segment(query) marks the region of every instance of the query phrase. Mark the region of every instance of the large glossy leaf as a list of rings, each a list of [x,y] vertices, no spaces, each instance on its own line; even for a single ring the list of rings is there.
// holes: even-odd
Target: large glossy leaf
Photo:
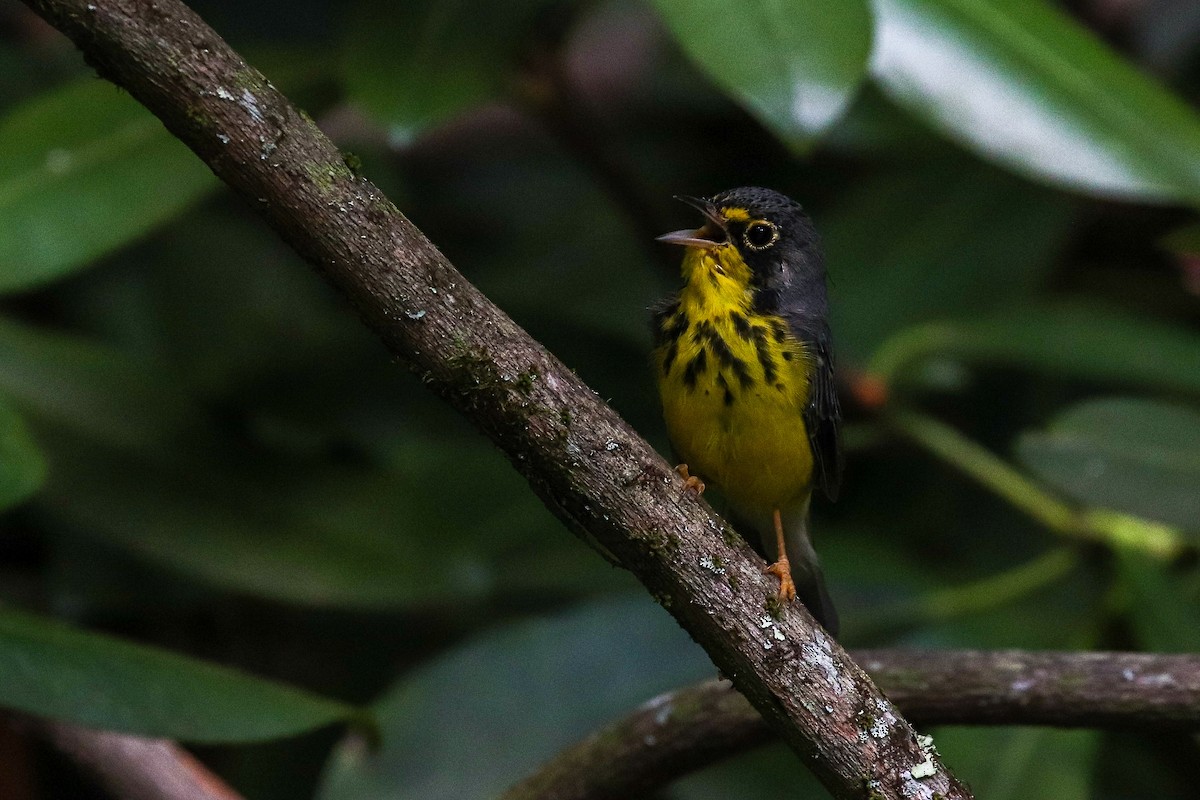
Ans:
[[[34,441],[23,420],[4,398],[0,396],[0,511],[23,501],[40,487],[45,477],[46,466],[42,451]]]
[[[1073,215],[1071,205],[1052,193],[973,161],[954,159],[889,171],[865,183],[818,220],[829,263],[835,335],[839,350],[862,362],[889,335],[912,323],[994,307],[1027,295],[1044,275]]]
[[[111,730],[197,742],[235,742],[258,741],[294,735],[363,714],[349,706],[287,686],[169,652],[69,628],[59,622],[9,610],[0,610],[0,705],[39,715]]]
[[[683,49],[707,73],[787,143],[805,145],[839,119],[855,95],[864,76],[871,47],[871,15],[866,0],[747,0],[734,6],[715,0],[655,0],[655,6]]]
[[[536,11],[550,0],[522,0],[500,4],[483,0],[418,1],[397,3],[384,0],[360,0],[348,14],[347,33],[343,46],[343,74],[350,100],[388,128],[391,139],[397,144],[408,143],[424,129],[468,108],[496,97],[512,78],[518,47]]]
[[[14,110],[0,122],[0,252],[0,291],[26,288],[67,275],[172,218],[219,185],[214,176],[143,107],[109,83],[91,77],[50,92]]]
[[[1122,60],[1091,34],[1045,0],[873,0],[878,22],[872,69],[875,78],[894,99],[977,152],[1023,174],[1097,194],[1200,203],[1200,118],[1177,98]]]
[[[1040,477],[1082,504],[1115,509],[1200,532],[1200,409],[1144,399],[1108,398],[1081,403],[1057,417],[1045,431],[1024,433],[1017,448],[1022,461]]]
[[[711,664],[668,615],[645,596],[598,604],[557,618],[520,623],[470,642],[404,679],[374,706],[382,729],[383,747],[372,753],[359,741],[349,740],[334,755],[327,769],[319,800],[481,800],[495,796],[559,750],[573,743],[595,727],[630,711],[634,706],[680,683],[711,675]]]
[[[979,317],[923,325],[900,332],[880,346],[871,360],[871,370],[890,380],[902,378],[923,360],[942,357],[972,362],[1008,364],[1047,372],[1055,376],[1196,393],[1200,393],[1200,336],[1188,330],[1106,307],[1082,305],[1033,306],[1021,305]]]

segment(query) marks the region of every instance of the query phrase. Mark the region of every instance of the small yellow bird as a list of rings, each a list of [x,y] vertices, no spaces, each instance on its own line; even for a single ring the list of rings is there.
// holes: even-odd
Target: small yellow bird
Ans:
[[[706,217],[701,228],[667,233],[658,240],[684,246],[683,288],[654,309],[655,367],[669,438],[682,462],[678,469],[694,490],[703,491],[706,481],[722,490],[737,522],[761,535],[774,531],[775,562],[766,570],[780,578],[779,599],[787,601],[798,596],[829,632],[836,634],[838,623],[809,534],[808,517],[813,488],[819,486],[830,499],[836,499],[843,466],[839,443],[840,408],[833,377],[825,267],[816,231],[799,204],[774,190],[744,186],[707,199],[679,197]]]

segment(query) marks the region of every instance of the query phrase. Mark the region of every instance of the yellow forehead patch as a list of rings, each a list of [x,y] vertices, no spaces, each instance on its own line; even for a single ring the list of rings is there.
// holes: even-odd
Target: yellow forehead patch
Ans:
[[[750,216],[747,210],[739,207],[722,207],[719,211],[722,216],[726,219],[733,222],[744,222],[749,220]]]

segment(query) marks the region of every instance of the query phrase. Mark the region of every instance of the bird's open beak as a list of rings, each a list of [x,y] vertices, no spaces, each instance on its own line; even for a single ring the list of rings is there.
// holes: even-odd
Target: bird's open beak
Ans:
[[[706,238],[709,234],[707,223],[703,228],[693,230],[687,229],[672,232],[656,237],[656,241],[679,245],[706,249],[716,247],[724,242],[724,237],[720,240]]]
[[[702,212],[707,219],[704,225],[694,230],[686,229],[672,232],[656,237],[656,241],[685,246],[708,249],[724,244],[727,240],[725,221],[720,215],[712,202],[706,199],[687,196],[677,196],[674,198],[689,205]]]

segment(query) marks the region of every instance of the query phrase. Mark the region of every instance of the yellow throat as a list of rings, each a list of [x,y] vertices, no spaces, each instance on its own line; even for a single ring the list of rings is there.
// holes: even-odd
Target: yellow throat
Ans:
[[[685,283],[677,302],[661,317],[662,344],[655,350],[655,363],[668,433],[680,457],[696,475],[716,485],[740,512],[757,515],[766,509],[795,507],[806,502],[811,489],[813,459],[802,413],[808,398],[810,361],[802,343],[793,337],[783,317],[755,313],[751,271],[734,246],[726,244],[710,248],[687,248],[681,269]]]

